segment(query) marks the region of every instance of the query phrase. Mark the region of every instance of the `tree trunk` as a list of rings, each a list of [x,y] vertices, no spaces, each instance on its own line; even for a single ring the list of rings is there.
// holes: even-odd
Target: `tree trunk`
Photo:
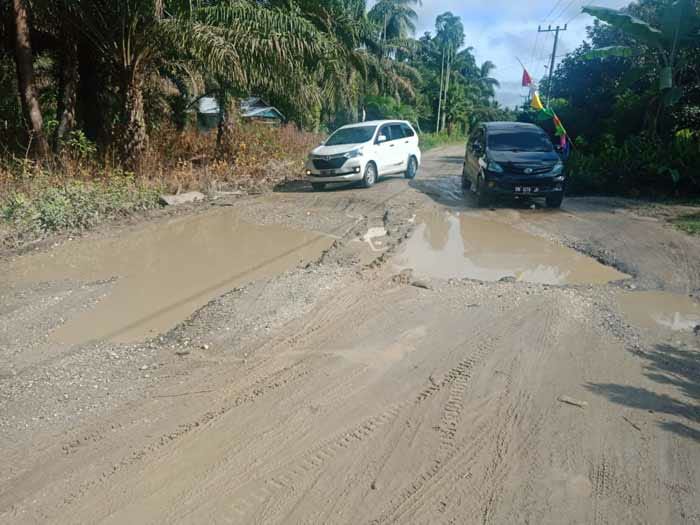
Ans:
[[[68,35],[64,32],[64,47],[60,67],[59,92],[57,110],[57,117],[58,125],[55,132],[54,143],[54,150],[57,154],[60,151],[62,142],[67,135],[76,128],[76,116],[77,94],[79,83],[79,76],[77,46],[76,42]]]
[[[439,93],[438,107],[437,114],[436,129],[436,133],[440,133],[440,126],[441,112],[443,93],[443,79],[444,75],[445,55],[443,50],[442,56],[441,67],[441,71]]]
[[[442,115],[442,124],[441,128],[444,130],[446,126],[446,122],[448,105],[448,97],[450,81],[452,60],[449,49],[448,48],[448,53],[446,69],[446,73],[444,93],[444,99]]]
[[[15,26],[15,59],[20,96],[23,114],[29,132],[30,152],[35,158],[45,158],[49,152],[49,146],[43,131],[43,121],[34,80],[33,58],[26,6],[24,0],[13,0],[13,7]]]
[[[238,105],[238,100],[234,97],[230,97],[226,90],[222,90],[218,96],[219,112],[219,119],[217,131],[217,137],[216,146],[217,156],[221,158],[229,151],[231,151],[231,146],[233,145],[234,133],[239,110]]]
[[[122,89],[121,93],[123,110],[118,142],[121,159],[126,167],[135,171],[140,169],[144,154],[147,148],[147,133],[145,121],[143,90],[143,80],[139,72],[130,71],[125,74],[122,83]]]

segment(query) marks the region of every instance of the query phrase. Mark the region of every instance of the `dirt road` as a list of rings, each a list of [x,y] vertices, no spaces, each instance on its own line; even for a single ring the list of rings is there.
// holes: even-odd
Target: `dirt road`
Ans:
[[[700,242],[636,211],[632,203],[607,199],[569,199],[560,212],[530,207],[530,203],[481,211],[459,190],[460,147],[429,152],[418,180],[388,179],[367,190],[351,188],[313,194],[302,184],[292,184],[271,195],[220,201],[198,215],[89,236],[42,252],[0,262],[0,523],[700,523],[700,339],[692,331],[700,322]]]

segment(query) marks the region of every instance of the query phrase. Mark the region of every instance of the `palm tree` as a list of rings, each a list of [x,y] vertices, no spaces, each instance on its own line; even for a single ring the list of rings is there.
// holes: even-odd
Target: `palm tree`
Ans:
[[[144,110],[144,87],[151,76],[157,75],[163,66],[178,60],[188,60],[240,90],[256,89],[268,93],[289,93],[291,87],[301,94],[300,79],[307,77],[314,59],[332,52],[330,43],[313,25],[296,11],[265,7],[257,3],[244,0],[216,1],[191,0],[59,0],[74,31],[89,42],[97,59],[115,81],[119,111],[115,133],[120,157],[129,165],[137,168],[147,145],[147,132]]]
[[[379,0],[372,8],[369,12],[369,17],[377,26],[381,28],[381,40],[386,41],[394,39],[405,39],[415,34],[416,28],[416,24],[418,17],[414,7],[421,4],[421,0]]]
[[[464,43],[465,37],[463,24],[460,17],[454,15],[450,12],[445,12],[437,17],[436,22],[436,40],[442,52],[442,60],[440,90],[436,130],[438,132],[445,128],[447,112],[442,110],[443,106],[447,106],[450,81],[452,70],[452,64],[457,51]]]
[[[488,60],[483,62],[478,71],[478,76],[476,80],[481,89],[483,94],[487,99],[491,99],[495,97],[495,89],[500,87],[499,81],[491,76],[491,74],[496,68],[495,64]]]
[[[21,104],[24,118],[29,129],[29,141],[33,155],[39,158],[46,157],[49,150],[48,143],[43,131],[43,118],[39,103],[37,91],[34,80],[34,73],[32,47],[29,25],[29,19],[26,0],[12,0],[12,7],[15,35],[15,59]]]

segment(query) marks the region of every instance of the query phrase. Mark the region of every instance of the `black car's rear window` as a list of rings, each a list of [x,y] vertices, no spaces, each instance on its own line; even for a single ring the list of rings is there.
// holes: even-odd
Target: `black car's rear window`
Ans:
[[[553,147],[551,142],[547,136],[543,133],[532,131],[506,131],[502,132],[493,132],[488,134],[488,147],[493,150],[506,151],[552,151]]]

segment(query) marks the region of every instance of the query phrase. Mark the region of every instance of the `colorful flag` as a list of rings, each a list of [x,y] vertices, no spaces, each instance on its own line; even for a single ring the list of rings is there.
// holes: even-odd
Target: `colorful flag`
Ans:
[[[532,85],[533,83],[532,77],[530,75],[528,71],[524,68],[523,71],[522,82],[522,86],[524,87],[528,87]]]
[[[558,136],[566,136],[567,134],[566,130],[558,116],[556,114],[553,116],[553,120],[555,128],[555,134]]]
[[[531,104],[532,109],[536,110],[537,111],[541,111],[545,109],[545,108],[540,98],[539,93],[538,91],[535,91],[532,97]]]

